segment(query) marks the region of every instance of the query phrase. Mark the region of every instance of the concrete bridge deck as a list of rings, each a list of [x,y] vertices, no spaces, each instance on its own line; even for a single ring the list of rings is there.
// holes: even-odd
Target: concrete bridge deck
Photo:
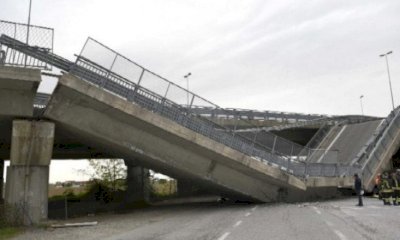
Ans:
[[[354,164],[354,160],[361,149],[363,145],[365,145],[377,130],[379,126],[383,120],[375,120],[361,123],[338,125],[334,126],[320,144],[317,148],[326,150],[318,152],[313,156],[308,159],[309,162],[315,162],[320,163],[322,160],[325,163]],[[324,159],[323,156],[326,151],[333,151],[337,153],[335,158],[329,158]]]
[[[270,201],[276,200],[279,188],[296,188],[305,190],[305,184],[299,179],[278,169],[265,164],[181,126],[152,112],[126,101],[119,97],[71,75],[64,75],[60,80],[47,106],[44,117],[64,126],[84,139],[114,155],[128,159],[135,159],[144,166],[177,178],[183,177],[199,181],[204,184],[233,192],[237,195],[243,195],[259,201]]]
[[[306,189],[331,187],[335,188],[339,185],[349,185],[349,179],[343,178],[311,178],[307,181],[298,178],[279,168],[261,162],[253,158],[207,138],[158,115],[120,98],[91,84],[70,75],[65,75],[60,81],[46,109],[43,119],[51,120],[56,123],[56,131],[52,159],[95,157],[115,157],[127,159],[133,159],[141,165],[164,173],[177,178],[186,179],[225,195],[240,196],[258,201],[274,201],[278,200],[281,189],[286,189],[288,195],[294,199],[306,193]],[[12,120],[17,119],[34,119],[32,109],[35,93],[41,76],[36,74],[34,87],[25,88],[30,92],[23,96],[30,96],[25,105],[30,106],[28,113],[21,118],[17,114],[9,116],[9,109],[4,108],[1,114],[0,128],[3,136],[0,151],[1,158],[10,159]],[[14,84],[19,84],[19,75],[23,76],[25,70],[20,72],[20,68],[7,68],[0,68],[4,71],[14,71]],[[7,73],[0,80],[4,83],[8,82]],[[27,82],[28,86],[33,83]],[[4,92],[8,89],[3,87]]]

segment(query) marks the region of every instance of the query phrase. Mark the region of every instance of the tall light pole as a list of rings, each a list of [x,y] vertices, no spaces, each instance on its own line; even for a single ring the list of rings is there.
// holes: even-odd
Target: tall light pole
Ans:
[[[363,107],[363,103],[362,100],[364,96],[362,94],[360,97],[360,102],[362,115],[364,115]]]
[[[32,0],[30,0],[29,5],[28,21],[27,29],[26,44],[29,45],[29,40],[30,28],[31,12]],[[27,60],[27,56],[25,53],[25,68],[26,66]]]
[[[381,57],[385,57],[386,61],[388,75],[389,83],[390,91],[391,95],[392,107],[394,111],[395,105],[394,107],[394,102],[392,88],[390,74],[389,68],[387,55],[391,54],[394,52],[390,51],[385,54],[378,55]]]
[[[187,107],[189,108],[190,103],[189,100],[189,76],[191,76],[191,75],[190,71],[189,73],[184,76],[184,77],[187,81]]]

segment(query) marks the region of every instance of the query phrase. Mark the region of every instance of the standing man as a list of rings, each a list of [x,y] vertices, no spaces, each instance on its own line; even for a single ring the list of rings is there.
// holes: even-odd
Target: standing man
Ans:
[[[380,191],[382,196],[382,198],[384,205],[391,205],[393,192],[391,185],[391,181],[389,181],[389,176],[388,172],[384,172],[382,175],[382,179],[380,187]]]
[[[359,178],[358,174],[354,174],[354,185],[355,191],[358,197],[358,205],[356,206],[363,206],[362,195],[362,183],[360,177]]]
[[[392,175],[392,182],[393,198],[393,205],[394,205],[398,206],[400,203],[400,187],[399,176],[400,172],[397,171],[397,175],[396,172],[393,172]]]

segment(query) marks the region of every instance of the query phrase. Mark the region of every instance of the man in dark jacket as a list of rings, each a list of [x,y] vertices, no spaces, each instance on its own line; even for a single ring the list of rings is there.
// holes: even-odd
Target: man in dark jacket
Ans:
[[[397,206],[400,205],[400,189],[399,174],[396,174],[396,172],[393,172],[392,175],[392,184],[393,196],[392,194],[393,201],[393,205]]]
[[[362,184],[361,180],[358,175],[359,174],[354,174],[354,185],[355,191],[358,197],[358,205],[356,206],[363,206],[362,195]]]

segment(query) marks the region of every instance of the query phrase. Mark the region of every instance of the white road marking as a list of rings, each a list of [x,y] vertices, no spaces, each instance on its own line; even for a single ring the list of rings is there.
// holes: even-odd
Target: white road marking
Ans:
[[[234,227],[238,227],[242,222],[241,220],[237,222],[236,222],[234,226]]]
[[[333,230],[336,235],[341,239],[339,240],[347,240],[347,238],[343,233],[339,231],[334,229],[335,230]]]
[[[313,206],[312,208],[314,209],[317,214],[321,215],[321,212],[316,208],[318,207]]]
[[[227,238],[230,233],[231,232],[225,232],[222,236],[217,239],[219,240],[223,240]]]
[[[247,217],[251,215],[251,212],[247,212],[245,215],[245,217]]]
[[[339,133],[337,135],[326,149],[322,156],[318,159],[317,163],[320,163],[325,156],[326,154],[331,148],[337,140],[341,135],[343,132],[347,127],[347,125],[346,125],[344,126],[343,126]]]

